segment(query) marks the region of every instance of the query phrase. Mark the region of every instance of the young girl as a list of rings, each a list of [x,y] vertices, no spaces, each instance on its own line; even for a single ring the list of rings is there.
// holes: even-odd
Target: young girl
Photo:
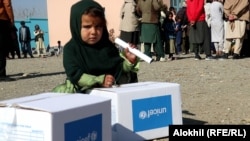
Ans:
[[[113,84],[121,84],[128,83],[137,82],[137,80],[132,80],[129,74],[138,71],[138,59],[135,55],[131,53],[126,48],[120,55],[118,49],[109,39],[105,16],[103,7],[95,1],[91,0],[81,0],[73,5],[71,8],[70,19],[70,29],[72,37],[68,43],[64,46],[63,55],[63,63],[67,77],[66,82],[60,85],[53,89],[54,92],[72,93],[79,92],[83,93],[90,89],[97,87],[112,87]],[[131,47],[135,47],[135,45],[131,45]]]
[[[168,60],[170,60],[168,61],[174,60],[173,54],[177,53],[176,52],[176,48],[175,44],[176,40],[176,32],[177,30],[176,25],[173,19],[173,14],[172,12],[168,12],[166,17],[163,23],[164,36],[165,40],[166,48],[164,49],[168,50],[169,54]]]

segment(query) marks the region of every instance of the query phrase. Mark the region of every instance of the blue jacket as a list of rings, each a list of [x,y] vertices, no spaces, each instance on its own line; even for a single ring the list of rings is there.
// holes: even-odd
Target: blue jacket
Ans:
[[[176,29],[176,25],[173,20],[170,21],[166,18],[163,23],[163,27],[165,39],[167,40],[171,39],[175,39],[176,37],[176,32],[175,27]]]

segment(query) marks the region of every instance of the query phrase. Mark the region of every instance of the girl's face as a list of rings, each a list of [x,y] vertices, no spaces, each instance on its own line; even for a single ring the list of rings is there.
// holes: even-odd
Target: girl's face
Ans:
[[[171,20],[173,19],[173,15],[171,14],[170,13],[168,17],[170,21]]]
[[[81,20],[81,36],[82,40],[88,44],[92,45],[97,43],[101,39],[103,31],[103,23],[101,19],[102,18],[96,17],[94,17],[89,15],[83,14]]]

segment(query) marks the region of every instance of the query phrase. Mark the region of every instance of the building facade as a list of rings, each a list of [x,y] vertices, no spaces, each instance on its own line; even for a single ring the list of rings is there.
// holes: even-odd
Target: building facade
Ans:
[[[70,39],[71,35],[69,27],[69,19],[70,9],[71,5],[78,1],[79,0],[68,0],[63,2],[60,0],[47,0],[48,20],[48,25],[49,37],[50,45],[53,46],[57,45],[57,41],[60,40],[63,46],[69,39]],[[120,33],[119,29],[120,19],[119,14],[120,16],[120,10],[123,4],[124,0],[95,0],[97,1],[105,8],[108,26],[108,30],[113,28],[115,32],[115,36],[119,36]],[[177,11],[180,7],[180,3],[185,0],[163,0],[164,4],[165,4],[169,7],[172,6],[176,8]]]

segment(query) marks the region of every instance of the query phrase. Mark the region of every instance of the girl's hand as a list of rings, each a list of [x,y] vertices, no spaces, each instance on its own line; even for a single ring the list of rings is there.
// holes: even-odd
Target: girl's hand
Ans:
[[[112,87],[113,83],[114,85],[115,79],[112,75],[106,74],[103,82],[102,87],[108,88]]]
[[[125,57],[131,62],[129,63],[135,64],[137,59],[136,55],[134,55],[134,54],[130,52],[128,48],[127,48],[123,51],[125,51]],[[132,48],[136,48],[136,46],[132,44],[129,43],[130,47]]]

